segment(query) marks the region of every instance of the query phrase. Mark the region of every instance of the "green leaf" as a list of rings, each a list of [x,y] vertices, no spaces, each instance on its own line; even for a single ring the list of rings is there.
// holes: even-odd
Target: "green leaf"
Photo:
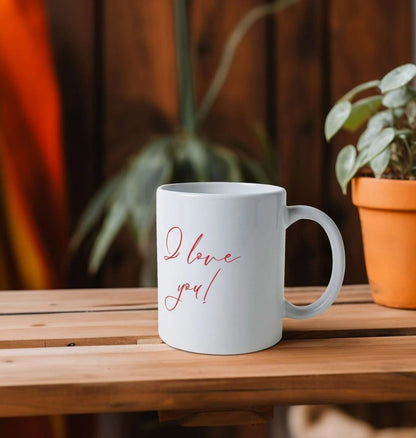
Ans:
[[[238,157],[234,153],[222,146],[214,146],[213,152],[216,157],[222,164],[225,171],[226,176],[225,177],[227,181],[236,182],[240,182],[242,179],[242,171]]]
[[[345,94],[339,101],[351,101],[355,96],[361,92],[369,89],[374,88],[379,86],[380,82],[379,80],[374,80],[372,81],[366,82],[355,87]]]
[[[263,124],[255,124],[254,129],[256,135],[259,141],[262,152],[261,166],[257,161],[249,158],[241,160],[244,167],[243,173],[246,173],[249,180],[255,182],[270,182],[270,180],[277,176],[278,171],[277,167],[276,150],[268,132]],[[255,167],[258,169],[253,172],[249,169]],[[261,178],[259,172],[263,174]],[[259,177],[254,176],[258,173]]]
[[[357,149],[360,150],[369,145],[376,135],[378,135],[384,127],[388,126],[392,126],[393,122],[393,116],[391,110],[385,110],[377,113],[368,120],[367,128],[363,132],[359,138],[357,145]]]
[[[392,111],[390,110],[385,110],[377,113],[369,119],[367,129],[371,129],[369,130],[374,131],[380,132],[384,127],[391,126],[393,125],[393,118]]]
[[[193,81],[191,59],[189,47],[188,16],[188,0],[175,0],[173,4],[174,11],[175,25],[176,55],[176,70],[178,81],[178,88],[181,122],[185,131],[189,133],[194,133],[196,129],[196,125],[194,103],[194,98]]]
[[[299,2],[299,0],[277,0],[272,2],[264,2],[255,7],[249,9],[233,29],[229,35],[225,43],[223,52],[222,52],[218,67],[198,110],[197,115],[198,127],[202,122],[206,117],[210,109],[217,98],[231,68],[236,51],[242,41],[247,33],[258,20],[268,15],[277,13]]]
[[[112,206],[107,216],[106,217],[93,246],[89,266],[89,270],[92,274],[96,272],[101,264],[104,257],[117,234],[126,220],[127,212],[125,206],[118,202],[115,202]]]
[[[382,127],[381,123],[378,130],[375,126],[373,129],[367,128],[367,129],[363,131],[358,140],[357,145],[357,149],[360,151],[369,146],[371,142],[377,134],[381,131]]]
[[[343,193],[346,194],[347,186],[350,181],[358,170],[356,163],[356,150],[353,145],[349,145],[342,148],[337,157],[335,168],[336,173],[336,177],[341,187]]]
[[[366,165],[367,165],[368,161],[369,151],[369,146],[367,146],[360,150],[356,160],[356,164],[357,170]]]
[[[209,181],[241,181],[243,178],[243,168],[239,159],[235,153],[220,144],[211,144],[209,149],[210,151]]]
[[[416,103],[415,101],[411,101],[407,104],[405,112],[408,122],[411,128],[416,128]]]
[[[394,139],[395,135],[395,130],[392,128],[385,128],[373,139],[369,147],[368,159],[370,161],[386,149],[391,143]]]
[[[146,181],[149,175],[154,175],[158,173],[160,168],[162,167],[165,161],[173,161],[172,156],[172,138],[168,137],[164,137],[154,140],[149,143],[132,159],[129,172],[139,178],[139,175],[146,175],[145,179]],[[142,185],[135,185],[135,190],[142,191],[146,191],[147,187],[143,187]]]
[[[386,148],[385,150],[371,160],[370,165],[370,166],[376,177],[376,178],[380,178],[386,169],[389,163],[391,155],[391,150],[390,148]]]
[[[159,162],[163,158],[169,156],[172,146],[172,137],[159,137],[145,144],[139,152],[134,155],[130,161],[130,167],[135,168],[146,171],[148,168],[148,164],[155,162]]]
[[[69,247],[70,251],[75,251],[95,224],[99,221],[115,193],[119,190],[125,176],[125,172],[120,172],[107,182],[97,193],[88,204],[80,219],[79,223],[74,234],[71,239]]]
[[[243,180],[249,182],[268,184],[270,184],[270,179],[266,173],[261,165],[255,160],[248,158],[243,158],[240,163],[241,165],[241,171],[243,175]]]
[[[401,117],[405,114],[405,109],[400,107],[399,108],[395,108],[392,110],[394,115],[395,120],[396,119],[399,119]]]
[[[133,162],[129,171],[128,184],[125,195],[126,202],[131,206],[135,206],[140,202],[147,208],[150,206],[155,196],[154,191],[164,177],[164,171],[167,162],[171,165],[172,160],[169,154],[170,140],[152,143],[138,154]]]
[[[411,81],[416,75],[416,65],[408,63],[400,66],[394,69],[385,75],[380,82],[380,89],[383,94],[387,92],[401,87],[405,85]]]
[[[209,154],[207,145],[203,141],[198,138],[192,136],[184,139],[181,145],[180,150],[181,156],[181,160],[188,162],[195,176],[194,179],[201,181],[206,181],[208,177],[209,171]]]
[[[412,90],[407,87],[404,87],[387,92],[383,97],[382,103],[385,107],[392,108],[396,108],[404,105],[414,98],[416,93]]]
[[[135,233],[139,244],[142,249],[147,245],[149,234],[154,222],[155,215],[156,195],[156,191],[159,186],[169,181],[172,174],[173,164],[173,159],[171,153],[172,139],[167,137],[152,142],[139,154],[134,161],[128,176],[125,193],[125,202],[129,216],[129,224]]]
[[[348,130],[353,131],[357,130],[366,120],[374,114],[381,105],[382,96],[372,96],[364,98],[356,102],[352,105],[351,112],[348,118],[344,124],[344,128]]]
[[[273,156],[274,150],[273,143],[265,126],[264,125],[260,123],[256,123],[255,125],[254,123],[254,132],[260,144],[263,155],[268,158],[272,158]]]
[[[343,101],[337,103],[330,111],[327,116],[325,122],[325,135],[327,142],[341,129],[348,118],[351,112],[352,106],[349,101]]]

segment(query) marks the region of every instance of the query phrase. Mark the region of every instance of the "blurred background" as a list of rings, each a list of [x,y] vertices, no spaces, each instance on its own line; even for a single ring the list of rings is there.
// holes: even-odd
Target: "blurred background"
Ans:
[[[203,133],[218,141],[243,143],[259,155],[260,147],[254,127],[259,124],[265,127],[276,153],[276,173],[274,182],[288,190],[288,204],[308,204],[322,209],[332,216],[340,228],[345,241],[347,256],[346,284],[366,282],[357,212],[342,194],[335,180],[334,163],[338,150],[346,143],[340,135],[331,145],[324,142],[323,121],[331,104],[356,84],[381,77],[393,67],[412,59],[412,4],[410,0],[302,0],[285,10],[261,19],[250,29],[238,48],[228,77],[202,129]],[[125,165],[127,159],[154,133],[169,133],[175,130],[179,117],[174,34],[173,3],[169,0],[146,1],[140,0],[104,1],[94,0],[48,0],[46,7],[62,106],[63,136],[68,183],[70,224],[72,230],[88,201],[102,183]],[[265,3],[260,0],[191,0],[189,4],[189,27],[195,97],[197,103],[201,101],[217,68],[226,39],[241,18],[252,8]],[[326,239],[318,226],[307,222],[297,224],[288,231],[286,285],[324,284],[328,279],[329,253]],[[78,253],[78,263],[72,266],[68,280],[71,286],[83,287],[97,281],[103,286],[135,286],[138,280],[138,261],[136,249],[128,233],[122,233],[110,251],[98,278],[87,277],[85,260]]]
[[[173,0],[0,0],[0,285],[1,289],[64,287],[127,287],[140,285],[140,266],[147,262],[139,254],[134,240],[125,229],[117,236],[97,274],[88,275],[88,259],[94,239],[94,231],[72,256],[68,256],[68,243],[87,204],[104,182],[112,178],[153,135],[169,135],[177,131],[180,117]],[[200,130],[200,134],[222,144],[242,145],[274,172],[270,177],[271,182],[287,188],[289,204],[309,204],[324,210],[335,220],[345,240],[347,263],[345,283],[366,283],[358,215],[348,198],[343,196],[335,179],[334,164],[337,153],[349,138],[340,134],[331,144],[325,142],[323,132],[324,118],[333,103],[356,84],[381,77],[395,66],[414,61],[414,2],[410,0],[300,0],[288,8],[258,20],[246,34],[238,48],[223,86]],[[274,2],[262,0],[188,0],[187,19],[195,106],[202,101],[218,67],[227,38],[243,16],[253,8]],[[287,234],[286,285],[321,285],[327,282],[330,268],[329,247],[319,226],[307,222],[294,225]],[[232,431],[204,431],[204,436],[252,436],[250,429],[239,428]],[[265,162],[260,132],[266,135],[273,152]],[[91,423],[80,419],[79,429],[91,437]],[[275,433],[265,426],[259,436],[280,436]]]

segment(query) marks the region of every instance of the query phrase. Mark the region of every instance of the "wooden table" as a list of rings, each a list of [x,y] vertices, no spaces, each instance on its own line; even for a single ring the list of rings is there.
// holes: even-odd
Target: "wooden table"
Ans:
[[[235,356],[213,356],[193,354],[173,349],[162,343],[157,334],[156,289],[119,289],[0,292],[0,416],[23,416],[32,415],[159,410],[164,419],[182,415],[188,419],[200,412],[213,424],[218,411],[228,413],[228,422],[240,423],[242,410],[246,421],[269,417],[269,407],[278,404],[298,404],[403,401],[416,400],[416,312],[385,308],[372,303],[368,286],[345,286],[335,304],[321,316],[310,320],[298,321],[285,319],[284,338],[276,347],[257,353]],[[321,288],[288,289],[287,296],[296,304],[308,303],[321,293]]]

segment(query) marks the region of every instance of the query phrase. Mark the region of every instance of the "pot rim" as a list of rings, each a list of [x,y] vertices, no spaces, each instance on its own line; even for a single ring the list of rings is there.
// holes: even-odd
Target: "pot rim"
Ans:
[[[357,177],[352,180],[352,203],[358,207],[367,208],[394,210],[416,211],[416,180],[402,180],[386,179],[370,177]]]

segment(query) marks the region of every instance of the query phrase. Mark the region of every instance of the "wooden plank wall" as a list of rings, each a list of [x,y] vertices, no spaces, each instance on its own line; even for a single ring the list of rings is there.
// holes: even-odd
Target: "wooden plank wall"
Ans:
[[[86,204],[93,194],[103,178],[102,167],[102,138],[100,121],[101,113],[99,106],[101,97],[100,82],[101,73],[98,67],[99,52],[98,35],[101,30],[98,22],[94,0],[78,0],[70,2],[63,0],[46,0],[58,79],[61,91],[65,153],[70,194],[70,210],[72,227],[76,224]],[[87,275],[85,270],[88,254],[87,247],[78,253],[74,263],[68,263],[68,275],[71,279],[70,284],[76,287],[88,287],[96,284],[98,280]]]
[[[245,143],[255,152],[260,150],[252,127],[256,122],[267,126],[278,155],[276,182],[288,190],[288,204],[308,204],[323,209],[335,219],[344,237],[347,253],[346,283],[366,282],[357,212],[335,183],[334,162],[337,152],[348,138],[342,135],[331,144],[326,144],[323,137],[323,122],[330,105],[347,90],[358,83],[381,76],[394,66],[411,60],[411,0],[303,0],[286,11],[259,21],[241,43],[224,87],[203,128],[204,134],[225,142],[235,140]],[[114,174],[151,134],[174,131],[178,118],[172,11],[172,0],[147,1],[143,0],[47,0],[65,114],[65,136],[74,225],[87,200],[102,181]],[[266,0],[191,0],[189,16],[197,102],[201,100],[216,68],[226,37],[245,12]],[[330,268],[329,247],[319,226],[307,222],[294,225],[288,232],[286,285],[325,284]],[[128,235],[123,233],[107,259],[98,283],[107,286],[132,286],[137,284],[138,260]],[[91,281],[85,273],[85,256],[71,271],[71,285],[84,286]]]

